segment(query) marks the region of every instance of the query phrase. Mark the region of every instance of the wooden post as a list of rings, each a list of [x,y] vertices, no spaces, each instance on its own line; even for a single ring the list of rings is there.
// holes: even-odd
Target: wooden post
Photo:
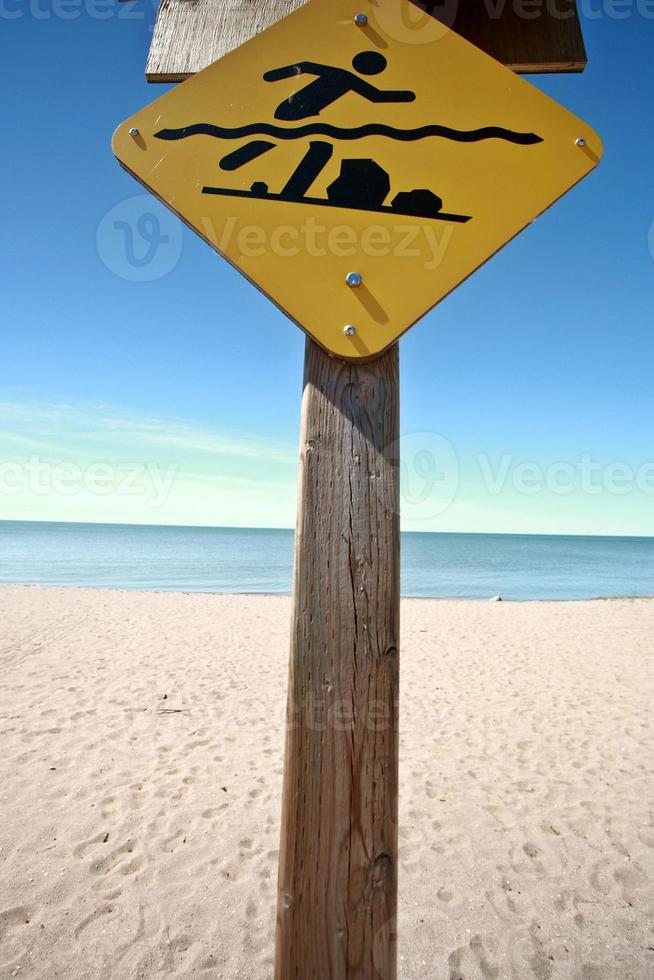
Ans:
[[[399,510],[398,436],[399,404],[398,345],[370,363],[346,363],[331,357],[307,337],[301,431],[301,455],[294,577],[294,590],[277,916],[276,980],[395,980],[396,964],[398,756]]]

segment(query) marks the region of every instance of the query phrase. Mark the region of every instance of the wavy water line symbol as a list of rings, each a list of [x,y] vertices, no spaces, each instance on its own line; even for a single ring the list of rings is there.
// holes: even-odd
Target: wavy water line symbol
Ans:
[[[154,134],[155,138],[174,141],[200,135],[221,139],[239,139],[255,135],[266,135],[282,140],[300,139],[311,136],[329,136],[336,140],[357,140],[372,136],[381,136],[404,142],[412,142],[431,137],[437,137],[463,143],[473,143],[493,139],[499,139],[513,144],[527,146],[543,142],[543,138],[534,133],[522,133],[495,126],[484,127],[468,131],[457,130],[443,125],[432,124],[412,129],[400,129],[382,124],[372,123],[353,128],[342,128],[323,123],[312,123],[293,128],[286,128],[267,123],[253,123],[233,128],[207,123],[198,123],[175,129],[163,129]]]

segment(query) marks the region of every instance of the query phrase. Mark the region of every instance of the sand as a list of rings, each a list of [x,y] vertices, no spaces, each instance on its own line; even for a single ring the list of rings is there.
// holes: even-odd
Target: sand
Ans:
[[[260,980],[271,977],[283,727],[290,600],[283,597],[211,596],[9,586],[0,590],[0,977],[83,978],[144,978],[166,976]],[[402,649],[400,855],[400,980],[559,980],[650,980],[654,975],[654,740],[652,731],[654,600],[516,604],[411,600],[403,602]]]

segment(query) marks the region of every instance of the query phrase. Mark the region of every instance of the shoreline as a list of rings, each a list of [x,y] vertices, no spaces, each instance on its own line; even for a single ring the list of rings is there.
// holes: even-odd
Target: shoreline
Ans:
[[[172,588],[168,589],[156,588],[133,588],[126,586],[86,585],[61,583],[0,582],[0,591],[9,588],[78,590],[84,591],[148,595],[168,595],[271,598],[292,599],[292,592],[266,592],[193,590]],[[506,604],[556,604],[627,601],[649,601],[654,599],[653,594],[631,595],[602,595],[578,598],[530,598],[522,599],[501,596],[499,600],[495,596],[483,597],[420,596],[401,594],[401,601],[468,603],[473,604],[495,603],[499,601]]]

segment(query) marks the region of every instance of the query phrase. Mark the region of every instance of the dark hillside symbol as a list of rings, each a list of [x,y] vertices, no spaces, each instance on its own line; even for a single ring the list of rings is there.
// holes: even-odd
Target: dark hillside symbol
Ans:
[[[299,165],[289,179],[281,192],[281,196],[291,200],[301,201],[306,192],[327,163],[331,158],[333,151],[333,146],[329,143],[317,141],[312,141],[307,152]]]
[[[341,160],[339,176],[328,185],[326,198],[307,196],[309,189],[332,158],[334,146],[323,138],[310,140],[309,147],[280,192],[270,192],[268,182],[255,179],[249,190],[204,186],[202,194],[241,197],[351,209],[462,223],[469,222],[470,216],[443,212],[443,199],[427,187],[397,192],[390,205],[384,204],[391,190],[390,176],[377,162],[369,158],[349,158]],[[164,140],[180,140],[195,136],[206,136],[237,141],[252,136],[265,136],[284,141],[329,136],[335,141],[352,141],[374,136],[405,142],[413,142],[434,137],[465,143],[474,143],[495,139],[522,146],[540,143],[543,139],[535,133],[519,133],[494,125],[467,131],[436,124],[410,129],[402,129],[380,123],[370,123],[351,128],[337,127],[328,123],[312,122],[293,128],[262,122],[230,128],[208,123],[196,123],[177,129],[159,130],[154,137]],[[352,60],[353,70],[306,61],[266,71],[263,75],[265,82],[275,82],[304,75],[315,76],[313,80],[278,104],[273,118],[283,121],[299,121],[315,116],[344,96],[353,93],[372,103],[412,103],[417,96],[410,90],[381,90],[359,76],[378,75],[387,68],[387,59],[377,51],[361,51]],[[221,170],[236,171],[267,153],[277,145],[269,139],[253,139],[224,155],[220,161]]]
[[[255,140],[222,157],[220,163],[221,169],[229,171],[235,170],[257,158],[269,150],[275,147],[275,144],[264,140]]]

